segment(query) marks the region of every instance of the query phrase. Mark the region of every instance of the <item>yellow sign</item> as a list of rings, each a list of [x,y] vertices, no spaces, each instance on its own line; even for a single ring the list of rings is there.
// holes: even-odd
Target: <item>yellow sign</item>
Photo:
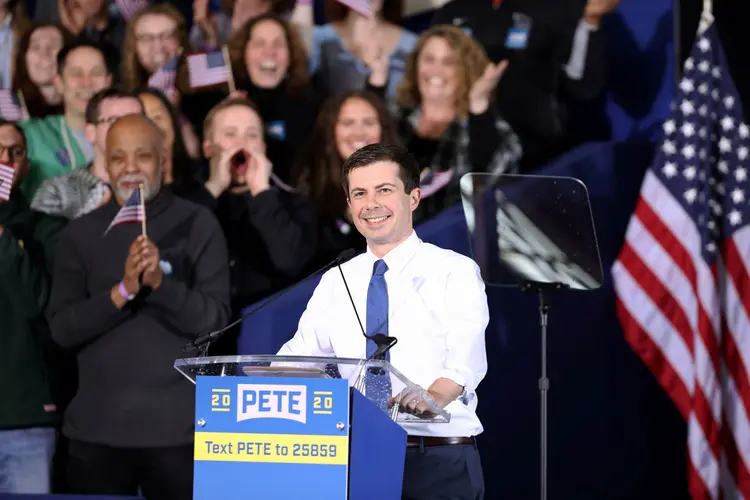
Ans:
[[[307,435],[245,434],[240,433],[198,432],[195,436],[194,460],[206,461],[285,463],[333,465],[344,465],[348,463],[348,436]]]

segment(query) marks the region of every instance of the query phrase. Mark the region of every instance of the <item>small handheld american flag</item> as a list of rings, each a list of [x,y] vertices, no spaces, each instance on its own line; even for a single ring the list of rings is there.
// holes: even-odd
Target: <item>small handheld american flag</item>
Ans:
[[[229,82],[230,76],[230,70],[221,50],[215,51],[188,55],[188,68],[190,84],[191,88],[211,86]]]
[[[26,120],[30,117],[22,104],[16,91],[9,89],[0,89],[0,117],[10,121],[17,121]]]
[[[104,233],[105,236],[112,228],[121,224],[134,223],[140,222],[143,226],[145,235],[145,223],[146,217],[142,194],[142,187],[139,186],[139,188],[135,190],[121,208]]]
[[[152,74],[148,81],[148,87],[156,89],[165,92],[169,91],[175,88],[178,62],[178,57],[173,57],[168,61],[158,70]]]
[[[8,201],[10,197],[11,190],[15,174],[15,169],[9,166],[0,163],[0,200]]]

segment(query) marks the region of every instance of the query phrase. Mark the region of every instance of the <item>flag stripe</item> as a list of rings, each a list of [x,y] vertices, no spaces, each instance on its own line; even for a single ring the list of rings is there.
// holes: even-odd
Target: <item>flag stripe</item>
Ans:
[[[140,222],[145,221],[146,215],[141,204],[141,188],[135,189],[131,195],[122,206],[113,220],[105,231],[104,236],[114,227],[121,224]]]
[[[693,499],[750,498],[750,380],[748,374],[750,359],[750,208],[745,197],[749,194],[750,127],[744,121],[738,95],[727,66],[715,26],[703,20],[664,126],[664,137],[641,187],[641,194],[626,233],[626,238],[612,270],[618,316],[627,340],[672,399],[687,423],[688,489]]]

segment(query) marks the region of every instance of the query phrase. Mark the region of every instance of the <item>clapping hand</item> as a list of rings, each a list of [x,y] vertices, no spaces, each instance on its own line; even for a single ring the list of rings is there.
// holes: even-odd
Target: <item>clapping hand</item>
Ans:
[[[469,97],[470,112],[473,114],[481,114],[487,111],[491,96],[508,66],[508,61],[502,61],[496,64],[489,63],[481,77],[475,81],[470,90]]]
[[[143,262],[143,266],[142,281],[143,285],[148,286],[155,290],[160,286],[163,278],[163,272],[160,265],[159,249],[148,237],[141,235],[135,240],[137,241]]]

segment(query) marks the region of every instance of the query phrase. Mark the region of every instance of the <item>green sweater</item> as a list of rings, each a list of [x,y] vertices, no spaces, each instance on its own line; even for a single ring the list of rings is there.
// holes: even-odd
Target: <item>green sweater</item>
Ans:
[[[47,271],[56,240],[64,221],[31,211],[21,193],[15,189],[9,202],[0,203],[0,224],[3,228],[0,238],[0,316],[2,320],[0,337],[0,429],[8,429],[56,425],[60,417],[54,405],[52,383],[59,383],[59,377],[51,375],[52,359],[50,355],[55,352],[43,314],[50,293],[50,279]]]
[[[63,115],[52,115],[42,119],[34,118],[20,123],[24,130],[26,136],[28,156],[31,164],[28,174],[21,185],[21,189],[26,199],[32,200],[37,189],[46,178],[62,175],[75,169],[85,166],[89,163],[79,145],[74,132],[67,124]]]

